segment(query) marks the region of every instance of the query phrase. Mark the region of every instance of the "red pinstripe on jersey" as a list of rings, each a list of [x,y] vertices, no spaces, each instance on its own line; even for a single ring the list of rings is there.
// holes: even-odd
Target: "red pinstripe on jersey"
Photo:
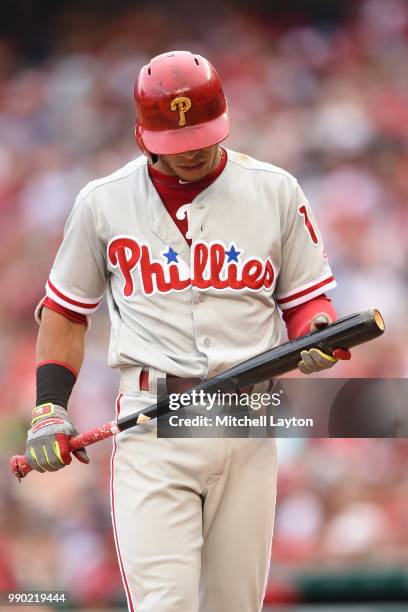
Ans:
[[[90,312],[96,310],[100,303],[101,298],[91,299],[75,299],[60,289],[56,287],[54,283],[48,278],[47,285],[47,295],[52,298],[59,303],[62,302],[62,305],[74,310],[83,309]]]
[[[329,273],[325,278],[320,277],[320,278],[305,284],[294,291],[277,297],[277,302],[283,311],[284,310],[301,304],[323,293],[329,289],[335,288],[336,284],[334,277]]]
[[[72,322],[88,326],[87,315],[76,312],[71,309],[61,305],[51,298],[46,296],[42,302],[42,306],[54,311],[63,316]]]
[[[111,480],[110,485],[112,518],[114,538],[122,580],[124,585],[130,612],[135,612],[135,608],[132,599],[130,588],[128,582],[120,549],[116,523],[114,491],[114,461],[117,449],[116,440],[113,436],[113,449],[111,459]],[[116,417],[118,417],[120,412],[120,401],[124,394],[119,394],[116,401]]]

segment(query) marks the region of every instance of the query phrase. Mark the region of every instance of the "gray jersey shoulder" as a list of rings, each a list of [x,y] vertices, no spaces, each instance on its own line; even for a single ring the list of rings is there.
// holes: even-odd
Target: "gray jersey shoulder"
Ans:
[[[270,163],[261,161],[243,153],[227,150],[230,164],[234,169],[234,182],[242,187],[243,192],[249,190],[256,194],[259,194],[259,199],[269,211],[278,207],[280,214],[284,214],[288,209],[299,187],[297,179],[289,172],[281,168]]]
[[[277,185],[284,183],[294,190],[298,183],[297,179],[289,172],[268,162],[258,160],[246,154],[227,149],[229,161],[236,166],[246,171],[256,180],[264,180]]]
[[[296,178],[287,171],[268,162],[261,161],[254,158],[247,154],[227,149],[229,161],[247,170],[256,172],[259,171],[279,176],[291,182],[296,182]]]
[[[96,199],[101,194],[102,196],[115,190],[115,186],[122,187],[124,183],[128,183],[137,174],[144,171],[146,164],[146,158],[142,155],[126,164],[109,175],[91,181],[84,186],[78,194],[78,198],[88,201]]]

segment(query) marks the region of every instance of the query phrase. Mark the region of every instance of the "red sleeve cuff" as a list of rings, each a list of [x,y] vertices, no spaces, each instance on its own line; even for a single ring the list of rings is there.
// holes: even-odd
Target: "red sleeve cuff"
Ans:
[[[283,311],[283,318],[286,324],[289,341],[306,334],[310,332],[310,325],[315,316],[319,314],[325,314],[329,317],[330,321],[335,321],[337,318],[337,314],[329,298],[324,293],[298,306],[293,307]]]
[[[87,328],[88,324],[86,315],[75,312],[61,305],[56,302],[51,298],[47,296],[44,300],[42,304],[43,307],[46,307],[60,314],[69,320],[75,323],[85,325]]]

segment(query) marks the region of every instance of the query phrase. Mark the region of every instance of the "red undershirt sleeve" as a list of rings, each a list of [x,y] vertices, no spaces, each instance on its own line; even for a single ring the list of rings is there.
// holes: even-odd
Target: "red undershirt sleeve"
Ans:
[[[289,341],[306,334],[309,333],[311,321],[319,314],[326,314],[329,318],[331,322],[337,320],[337,314],[329,298],[324,293],[298,306],[293,307],[283,311],[282,315],[286,325]]]

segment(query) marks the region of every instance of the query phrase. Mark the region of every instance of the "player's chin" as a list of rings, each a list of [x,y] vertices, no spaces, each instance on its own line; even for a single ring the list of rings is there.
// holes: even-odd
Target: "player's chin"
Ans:
[[[194,165],[178,165],[177,169],[177,173],[180,179],[186,181],[192,182],[201,179],[209,173],[209,165],[207,161],[203,161],[199,163]]]

